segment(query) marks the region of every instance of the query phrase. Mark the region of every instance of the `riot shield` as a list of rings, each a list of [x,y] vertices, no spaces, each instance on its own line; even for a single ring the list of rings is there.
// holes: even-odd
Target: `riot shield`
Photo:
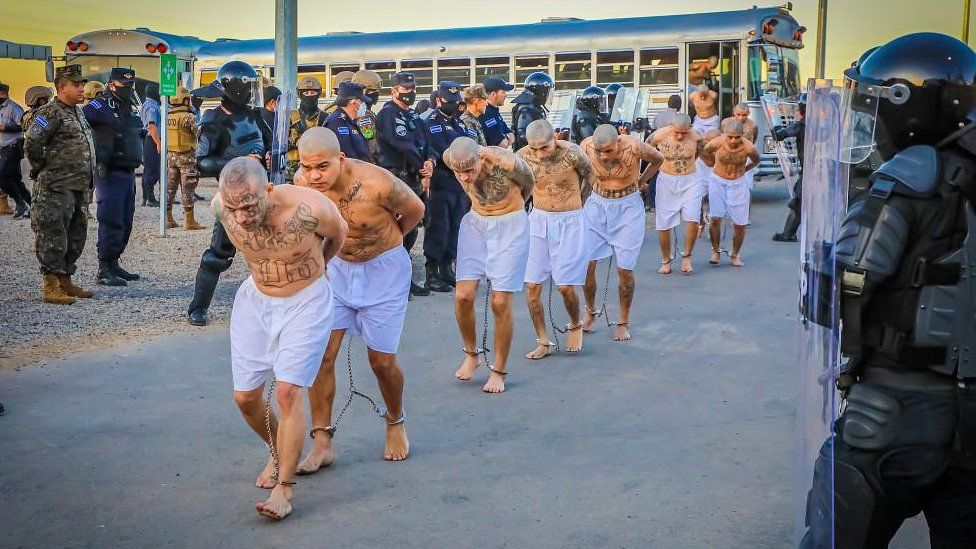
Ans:
[[[844,92],[829,81],[811,79],[808,85],[802,213],[799,283],[800,332],[797,360],[798,364],[795,492],[798,498],[796,511],[797,543],[802,547],[834,547],[834,463],[833,454],[834,424],[839,414],[841,399],[835,383],[841,367],[839,304],[840,300],[839,281],[836,275],[834,243],[847,209],[848,165],[842,162],[842,108]]]
[[[778,162],[783,173],[787,188],[792,198],[801,167],[799,161],[796,139],[790,136],[782,141],[776,139],[774,129],[778,126],[786,125],[795,121],[797,112],[797,104],[779,101],[779,97],[768,93],[761,96],[762,111],[768,128],[774,144]]]
[[[550,94],[549,103],[547,106],[549,113],[548,118],[553,127],[557,132],[570,130],[572,126],[572,119],[575,112],[575,108],[578,91],[559,91]]]
[[[639,89],[631,88],[621,88],[618,91],[610,116],[610,123],[615,125],[624,124],[624,123],[632,125],[635,117],[635,113],[637,110],[640,97]]]
[[[272,142],[270,154],[269,177],[270,181],[277,185],[283,184],[285,180],[286,155],[288,148],[288,141],[290,129],[290,112],[296,108],[297,102],[295,90],[283,90],[277,102],[272,130]]]

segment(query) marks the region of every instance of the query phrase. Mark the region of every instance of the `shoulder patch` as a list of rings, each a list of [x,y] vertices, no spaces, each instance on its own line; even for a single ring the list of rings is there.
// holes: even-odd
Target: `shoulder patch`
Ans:
[[[498,124],[498,119],[496,118],[489,118],[485,123],[486,128],[487,127],[493,127]]]
[[[45,117],[41,115],[34,117],[34,122],[38,125],[43,128],[46,128],[49,124]]]
[[[440,133],[443,131],[443,127],[440,125],[430,125],[429,129],[431,133]]]
[[[404,138],[407,134],[407,130],[405,126],[397,124],[395,128],[395,133],[399,136]]]
[[[339,126],[337,129],[337,133],[343,135],[349,135],[350,131],[348,127],[344,126]]]
[[[89,104],[95,109],[99,109],[103,107],[103,104],[97,99],[92,99]]]
[[[477,139],[478,135],[478,133],[475,129],[471,128],[467,128],[467,134],[471,137],[475,139]]]

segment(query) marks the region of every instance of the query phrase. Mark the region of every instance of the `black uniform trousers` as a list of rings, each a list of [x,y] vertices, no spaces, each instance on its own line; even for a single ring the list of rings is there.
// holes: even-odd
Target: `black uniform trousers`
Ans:
[[[21,161],[24,157],[23,148],[23,140],[17,141],[17,143],[0,148],[0,189],[18,203],[22,202],[30,204],[31,200],[31,195],[23,181],[23,177],[21,167]]]
[[[109,169],[99,166],[95,181],[95,187],[97,202],[96,216],[98,221],[98,233],[97,250],[99,260],[111,261],[118,260],[124,251],[131,235],[135,202],[135,176],[133,170]]]
[[[143,199],[155,197],[154,189],[160,180],[160,154],[153,139],[148,135],[144,139],[143,157],[142,191]]]
[[[419,180],[419,175],[414,172],[408,170],[397,168],[386,168],[392,173],[410,187],[425,204],[425,215],[422,223],[426,223],[426,212],[427,202],[423,192],[421,184]],[[411,251],[419,236],[419,229],[420,223],[409,232],[403,236],[403,244],[408,253]]]
[[[195,311],[204,311],[208,310],[212,301],[220,275],[230,267],[237,250],[230,240],[221,222],[216,222],[213,230],[210,247],[202,254],[200,265],[197,271],[193,297],[188,309],[188,313]]]
[[[442,169],[435,169],[427,202],[427,222],[424,243],[424,254],[429,262],[452,262],[456,257],[460,224],[463,217],[470,209],[470,199],[451,174],[444,173]]]

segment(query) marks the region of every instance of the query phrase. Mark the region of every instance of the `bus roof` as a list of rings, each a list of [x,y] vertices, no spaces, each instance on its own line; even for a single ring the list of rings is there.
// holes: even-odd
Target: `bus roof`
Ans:
[[[394,31],[375,33],[339,33],[321,36],[299,37],[298,42],[298,64],[349,62],[363,59],[364,52],[368,52],[369,60],[384,61],[401,59],[452,58],[452,50],[457,50],[453,56],[470,56],[474,51],[478,56],[509,55],[515,42],[524,52],[579,51],[598,49],[631,48],[636,44],[647,47],[676,44],[680,40],[722,37],[748,37],[757,42],[763,39],[791,47],[802,47],[802,42],[792,40],[793,33],[799,26],[789,12],[780,8],[753,8],[747,10],[595,20],[558,20],[528,24],[425,30]],[[201,68],[212,68],[229,59],[239,58],[255,65],[272,65],[274,61],[274,39],[251,39],[217,41],[201,47],[197,55]],[[773,35],[762,35],[763,23],[774,18],[785,24],[776,25]]]
[[[88,32],[72,37],[70,41],[87,43],[89,48],[86,52],[64,50],[66,55],[137,55],[144,56],[148,54],[145,48],[146,43],[165,43],[169,52],[175,54],[184,59],[194,58],[202,47],[211,43],[194,36],[184,36],[160,32],[147,28],[142,27],[135,29],[108,29]]]

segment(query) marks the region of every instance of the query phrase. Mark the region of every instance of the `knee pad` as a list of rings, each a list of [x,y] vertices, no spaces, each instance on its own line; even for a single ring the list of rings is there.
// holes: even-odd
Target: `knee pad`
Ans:
[[[876,500],[875,494],[867,478],[853,465],[834,459],[829,455],[832,446],[829,441],[823,447],[815,465],[813,486],[808,494],[806,514],[806,531],[799,547],[805,549],[831,549],[835,547],[854,548],[863,546],[869,532]]]
[[[902,406],[898,400],[873,386],[859,383],[852,386],[847,398],[847,406],[843,420],[843,441],[853,447],[866,450],[880,450],[891,444],[897,434],[901,422]]]
[[[230,266],[232,262],[232,258],[227,258],[219,256],[213,249],[208,248],[204,253],[201,259],[201,267],[217,273],[221,273],[227,270]]]

